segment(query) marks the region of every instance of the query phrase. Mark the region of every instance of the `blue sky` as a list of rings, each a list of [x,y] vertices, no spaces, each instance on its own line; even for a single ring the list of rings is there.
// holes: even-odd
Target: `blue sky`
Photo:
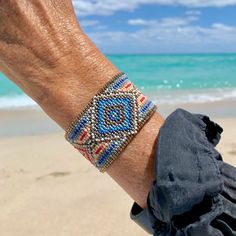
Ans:
[[[73,0],[76,12],[82,26],[85,31],[103,52],[108,53],[199,53],[236,52],[236,0],[139,0]]]

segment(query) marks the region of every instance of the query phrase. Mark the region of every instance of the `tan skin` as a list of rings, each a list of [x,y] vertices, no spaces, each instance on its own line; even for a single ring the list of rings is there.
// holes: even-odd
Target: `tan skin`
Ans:
[[[0,68],[5,74],[11,80],[16,84],[39,104],[47,114],[65,130],[90,100],[104,84],[120,71],[102,54],[84,33],[80,27],[75,15],[71,0],[0,0]],[[148,192],[154,179],[154,150],[158,132],[164,121],[157,112],[146,124],[120,156],[108,170],[107,172],[141,207],[145,208]]]

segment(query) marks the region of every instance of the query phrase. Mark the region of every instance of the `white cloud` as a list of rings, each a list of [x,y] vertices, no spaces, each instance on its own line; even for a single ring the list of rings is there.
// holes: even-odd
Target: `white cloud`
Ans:
[[[133,25],[138,25],[142,28],[130,33],[119,31],[107,31],[90,33],[89,35],[102,50],[106,52],[119,53],[125,52],[128,53],[147,53],[170,52],[229,52],[236,51],[236,27],[227,25],[220,23],[215,23],[208,27],[205,27],[191,24],[191,19],[187,18],[166,18],[159,20],[155,20],[133,19],[128,22]]]
[[[186,18],[182,17],[162,18],[164,19],[158,20],[148,20],[137,18],[139,19],[130,19],[128,22],[129,25],[139,26],[156,27],[174,27],[187,25],[194,21],[198,20],[198,17],[188,16]]]
[[[160,20],[158,25],[164,27],[174,27],[187,25],[193,20],[190,18],[184,18],[178,17],[175,17],[171,18],[165,18],[161,20]]]
[[[187,12],[186,10],[186,15],[193,16],[198,16],[202,14],[202,12],[198,10],[188,10]]]
[[[224,24],[220,23],[215,23],[211,26],[215,29],[222,30],[228,32],[232,32],[236,29],[234,27],[228,26]]]
[[[81,20],[80,23],[81,26],[84,27],[89,27],[96,26],[100,25],[100,22],[96,20]]]
[[[120,1],[114,0],[73,0],[73,3],[77,13],[79,16],[92,15],[108,15],[112,14],[117,11],[123,10],[124,11],[130,11],[134,10],[140,6],[140,5],[149,4],[170,5],[174,6],[179,5],[188,7],[192,8],[197,7],[199,8],[204,7],[223,7],[232,5],[236,5],[236,0],[118,0]]]
[[[153,20],[137,19],[130,19],[128,22],[129,25],[140,26],[150,25],[157,24],[158,22],[158,20]]]

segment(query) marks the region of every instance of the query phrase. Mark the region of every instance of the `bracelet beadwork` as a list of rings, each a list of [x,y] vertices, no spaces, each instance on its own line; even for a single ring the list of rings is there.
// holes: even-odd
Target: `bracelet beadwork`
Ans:
[[[156,106],[145,96],[137,89],[124,73],[120,73],[107,83],[106,86],[97,93],[83,111],[70,126],[65,135],[66,139],[78,150],[95,166],[102,172],[105,172],[110,165],[116,160],[119,155],[148,120],[153,115],[156,110]]]

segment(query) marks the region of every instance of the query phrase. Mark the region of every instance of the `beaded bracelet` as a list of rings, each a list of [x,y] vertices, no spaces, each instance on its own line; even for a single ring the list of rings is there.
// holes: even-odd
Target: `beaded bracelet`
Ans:
[[[120,73],[107,83],[106,86],[97,93],[79,116],[71,125],[65,135],[66,139],[77,149],[94,165],[102,172],[105,172],[107,169],[119,155],[141,128],[156,111],[156,106],[145,96],[137,89],[124,73]]]

